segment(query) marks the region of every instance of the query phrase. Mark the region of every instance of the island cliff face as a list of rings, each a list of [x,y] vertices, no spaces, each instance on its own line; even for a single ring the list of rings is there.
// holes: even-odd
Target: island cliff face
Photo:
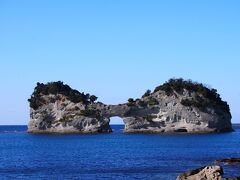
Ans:
[[[124,132],[131,133],[173,133],[178,132],[199,133],[222,132],[232,131],[231,116],[229,107],[227,103],[221,100],[220,96],[215,89],[209,89],[201,84],[190,81],[186,81],[182,79],[170,79],[168,82],[158,87],[152,92],[149,90],[139,99],[134,100],[130,98],[127,103],[116,105],[106,105],[100,102],[96,102],[97,97],[82,93],[76,90],[71,89],[68,85],[65,85],[61,82],[54,82],[46,84],[38,83],[30,99],[30,121],[28,127],[28,133],[107,133],[112,131],[109,123],[111,117],[118,116],[122,118],[125,124]]]

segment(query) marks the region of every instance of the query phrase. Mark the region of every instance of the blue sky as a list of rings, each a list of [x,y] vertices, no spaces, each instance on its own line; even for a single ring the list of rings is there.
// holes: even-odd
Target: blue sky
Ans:
[[[102,1],[95,0],[83,1],[50,1],[44,0],[34,1],[26,0],[20,1],[0,0],[0,80],[1,84],[0,93],[0,124],[27,124],[29,117],[29,110],[27,100],[32,92],[36,82],[44,82],[61,80],[78,90],[97,95],[102,102],[113,104],[124,102],[130,97],[137,98],[143,94],[147,89],[152,89],[172,77],[181,77],[204,83],[218,89],[223,99],[229,102],[234,122],[240,122],[240,87],[239,83],[240,69],[240,1],[228,0],[200,0],[192,1],[188,0],[144,1],[140,0]],[[120,123],[117,118],[114,123]]]

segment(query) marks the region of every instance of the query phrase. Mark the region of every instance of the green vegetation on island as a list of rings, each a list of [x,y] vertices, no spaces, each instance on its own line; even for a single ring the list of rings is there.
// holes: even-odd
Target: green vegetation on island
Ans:
[[[229,112],[230,110],[228,103],[222,100],[216,89],[211,89],[205,86],[201,83],[194,82],[190,80],[184,80],[181,78],[178,79],[171,79],[167,82],[162,85],[155,88],[154,93],[158,91],[163,91],[169,96],[173,95],[176,91],[179,94],[183,94],[184,90],[186,90],[190,93],[195,93],[195,97],[194,95],[193,98],[189,99],[183,99],[181,103],[185,106],[192,106],[203,109],[209,106],[216,106],[220,107],[223,111]]]
[[[46,84],[40,83],[38,82],[36,87],[35,88],[33,93],[32,94],[30,99],[28,99],[31,108],[36,109],[46,102],[40,97],[43,95],[51,95],[49,94],[55,95],[60,94],[66,96],[66,98],[74,103],[80,103],[87,104],[95,102],[97,99],[97,97],[93,95],[81,93],[60,81],[56,81],[58,82],[51,82]]]

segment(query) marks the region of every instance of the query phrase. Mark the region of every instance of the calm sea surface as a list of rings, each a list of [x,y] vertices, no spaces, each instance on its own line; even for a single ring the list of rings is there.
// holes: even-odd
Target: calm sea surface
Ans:
[[[26,133],[27,126],[0,126],[0,179],[167,179],[175,179],[178,174],[185,171],[207,165],[214,164],[213,160],[232,157],[240,157],[240,125],[234,125],[235,132],[222,134],[198,135],[186,135],[126,134],[122,133],[123,125],[112,126],[114,133],[110,134],[86,135],[31,135]],[[225,170],[225,176],[240,176],[240,164],[233,166],[224,166]]]

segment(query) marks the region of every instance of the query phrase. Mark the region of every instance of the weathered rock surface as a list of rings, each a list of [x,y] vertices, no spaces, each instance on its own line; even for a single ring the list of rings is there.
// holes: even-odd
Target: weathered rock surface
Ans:
[[[28,132],[31,133],[101,133],[107,133],[112,131],[109,124],[109,118],[102,115],[101,110],[106,108],[106,105],[99,103],[95,103],[97,97],[87,94],[81,93],[76,90],[71,89],[68,85],[65,85],[61,82],[51,82],[53,83],[44,84],[38,83],[30,99],[29,98],[30,106],[30,121],[28,125]]]
[[[240,180],[240,177],[236,177],[224,178],[223,177],[224,172],[222,167],[220,166],[206,166],[201,168],[189,171],[182,174],[177,177],[177,180]]]
[[[182,174],[177,177],[177,180],[222,180],[223,171],[222,167],[218,166],[206,166],[208,167],[203,167],[198,169],[187,172]]]
[[[228,104],[222,100],[216,90],[207,88],[200,84],[194,83],[180,79],[174,79],[156,88],[152,94],[149,90],[141,99],[129,99],[128,103],[116,105],[106,105],[99,102],[95,102],[96,97],[88,94],[81,93],[60,82],[44,84],[38,84],[29,100],[30,104],[30,121],[28,127],[28,132],[33,133],[85,133],[112,132],[109,124],[110,118],[114,116],[118,116],[122,118],[125,124],[125,132],[132,133],[140,133],[144,132],[151,133],[183,133],[191,133],[227,132],[232,130],[231,116]]]
[[[41,97],[48,103],[44,105],[36,110],[32,109],[30,111],[30,115],[31,119],[28,125],[28,132],[31,133],[107,133],[112,131],[109,124],[109,118],[104,117],[96,108],[101,108],[102,104],[94,104],[85,105],[81,103],[74,103],[68,100],[63,96],[60,96],[61,98],[57,100],[51,95]],[[48,101],[51,99],[52,102]]]

